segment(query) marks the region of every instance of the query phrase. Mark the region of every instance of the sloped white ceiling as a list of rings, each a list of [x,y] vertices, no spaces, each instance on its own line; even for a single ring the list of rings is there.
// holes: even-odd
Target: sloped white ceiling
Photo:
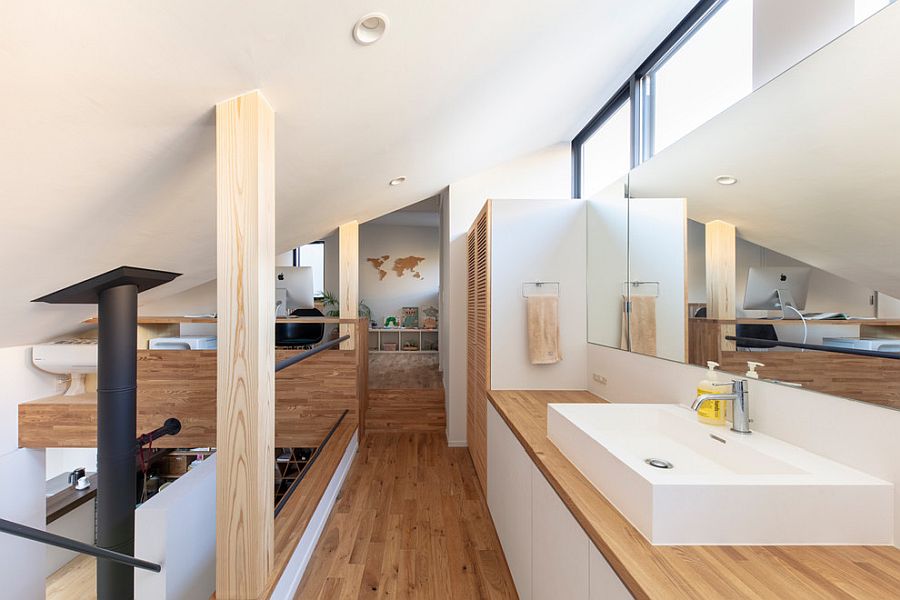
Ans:
[[[92,308],[29,305],[30,299],[122,264],[174,270],[185,276],[146,295],[149,301],[211,280],[215,271],[214,104],[258,87],[276,109],[278,250],[314,239],[350,219],[364,221],[429,196],[459,177],[570,137],[693,5],[689,0],[561,0],[542,2],[459,0],[436,2],[403,0],[355,1],[89,0],[74,2],[0,0],[0,115],[0,197],[3,218],[0,227],[0,346],[34,342],[68,330]],[[349,32],[357,19],[373,9],[391,18],[386,38],[371,47],[356,46]],[[405,185],[390,189],[388,180],[402,174],[410,179]]]
[[[897,74],[900,62],[900,5],[893,4],[631,172],[631,194],[646,197],[687,197],[689,217],[703,223],[719,218],[735,224],[741,237],[870,288],[900,297],[900,84]],[[714,182],[718,175],[736,176],[738,184],[726,188]]]

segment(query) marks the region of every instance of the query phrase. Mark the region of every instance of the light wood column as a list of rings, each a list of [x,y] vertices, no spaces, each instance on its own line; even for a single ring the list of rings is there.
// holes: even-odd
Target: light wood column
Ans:
[[[339,286],[340,318],[358,318],[359,294],[359,225],[357,221],[352,221],[339,226]],[[355,333],[350,325],[340,325],[340,332],[341,336],[350,334],[352,338],[340,345],[340,349],[349,350],[355,349]]]
[[[736,230],[734,225],[717,219],[705,225],[707,318],[716,319],[735,320],[736,311]],[[735,334],[735,326],[726,324],[720,327],[721,334],[720,345],[722,351],[736,350],[734,342],[725,340],[725,336]]]
[[[275,294],[273,276],[275,266],[274,169],[274,112],[263,95],[256,91],[222,102],[216,106],[217,181],[217,328],[218,344],[217,367],[216,594],[217,600],[256,599],[263,595],[274,557],[273,527],[274,517],[274,316]]]

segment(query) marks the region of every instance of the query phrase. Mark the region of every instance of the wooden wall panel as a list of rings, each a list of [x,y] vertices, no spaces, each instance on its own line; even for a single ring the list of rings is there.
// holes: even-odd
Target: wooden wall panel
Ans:
[[[183,431],[177,436],[166,436],[154,442],[155,447],[203,447],[216,445],[216,351],[157,351],[139,350],[138,355],[138,432],[145,432],[160,426],[166,418],[175,417],[182,421]],[[324,351],[276,374],[275,447],[316,447],[343,411],[348,408],[356,415],[359,405],[360,382],[355,351]],[[58,447],[96,447],[96,394],[72,397],[58,396],[19,405],[19,446],[35,448]],[[276,358],[280,360],[296,354],[296,350],[276,350]]]
[[[491,205],[489,200],[477,216],[467,235],[467,441],[470,454],[483,490],[487,490],[487,392],[490,388],[491,326],[491,279],[490,275]]]
[[[742,375],[747,369],[746,361],[750,360],[762,363],[766,366],[758,369],[761,378],[802,384],[804,388],[838,396],[851,398],[900,410],[900,370],[896,360],[812,351],[805,352],[793,351],[770,351],[766,352],[723,352],[721,358],[721,370]]]

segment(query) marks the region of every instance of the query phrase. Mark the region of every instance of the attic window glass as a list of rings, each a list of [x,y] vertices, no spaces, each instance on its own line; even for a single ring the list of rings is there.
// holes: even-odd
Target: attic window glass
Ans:
[[[581,198],[588,198],[601,191],[608,185],[627,173],[631,165],[631,117],[630,104],[626,100],[612,112],[606,119],[581,145]]]
[[[753,0],[727,0],[712,12],[659,63],[641,81],[645,126],[651,129],[645,145],[645,159],[662,150],[750,93],[753,85]]]
[[[324,278],[325,246],[324,241],[318,241],[298,247],[294,251],[294,266],[300,266],[311,267],[313,272],[313,284],[315,296],[320,299],[323,295],[324,287]]]

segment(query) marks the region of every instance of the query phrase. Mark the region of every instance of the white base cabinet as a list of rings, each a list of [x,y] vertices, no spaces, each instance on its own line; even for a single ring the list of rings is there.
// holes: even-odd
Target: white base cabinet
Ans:
[[[520,599],[525,600],[625,600],[633,597],[572,515],[492,405],[487,406],[487,495],[489,508]]]
[[[532,565],[532,474],[533,464],[528,455],[492,405],[487,403],[487,497],[489,509],[520,599],[524,600],[531,599]]]

